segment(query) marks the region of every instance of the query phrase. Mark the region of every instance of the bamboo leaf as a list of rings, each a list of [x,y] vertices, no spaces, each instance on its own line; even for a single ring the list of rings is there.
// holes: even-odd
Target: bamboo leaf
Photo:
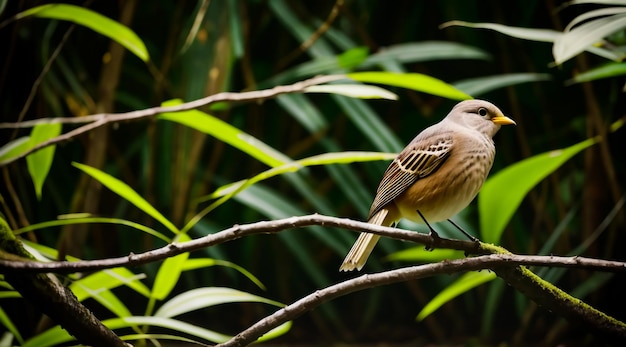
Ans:
[[[172,113],[164,113],[158,116],[159,119],[172,121],[189,127],[212,136],[238,149],[271,167],[279,166],[291,162],[291,159],[282,153],[272,148],[256,138],[219,119],[198,110],[190,110]],[[181,104],[182,100],[171,100],[161,104],[164,106],[171,106]]]
[[[485,182],[478,197],[478,203],[481,232],[482,238],[485,242],[497,244],[506,226],[528,192],[538,183],[553,172],[574,155],[596,143],[596,139],[589,139],[564,149],[551,151],[536,155],[509,166],[499,172]]]
[[[131,203],[158,221],[175,234],[179,233],[178,229],[146,200],[125,183],[106,173],[95,168],[75,162],[71,164],[98,181],[106,187]]]
[[[306,88],[305,92],[310,93],[329,93],[347,96],[350,97],[364,99],[380,99],[397,100],[399,96],[389,91],[379,87],[367,85],[351,84],[329,84],[327,85],[317,85]]]
[[[16,20],[30,16],[36,17],[69,21],[91,29],[117,42],[145,62],[149,61],[149,54],[143,41],[130,29],[124,25],[89,9],[73,5],[65,4],[48,4],[29,9],[16,15]]]
[[[457,89],[451,85],[433,77],[416,73],[403,73],[381,72],[358,72],[346,74],[348,77],[357,81],[368,83],[374,83],[405,88],[457,100],[462,100],[471,99],[472,97]]]
[[[481,271],[479,272],[468,272],[462,276],[453,283],[449,285],[424,306],[422,310],[418,314],[416,318],[417,321],[421,321],[434,312],[443,305],[458,296],[484,283],[491,281],[497,277],[495,273],[487,271]]]
[[[56,146],[52,145],[42,149],[27,156],[26,160],[27,162],[28,170],[34,185],[36,194],[38,199],[41,199],[42,188],[48,174],[53,161]],[[35,126],[32,130],[30,136],[30,142],[29,147],[31,148],[39,144],[57,136],[61,133],[62,127],[61,123],[43,123]]]

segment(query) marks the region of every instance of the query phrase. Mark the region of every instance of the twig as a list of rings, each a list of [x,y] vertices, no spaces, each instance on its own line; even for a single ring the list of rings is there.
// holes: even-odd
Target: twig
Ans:
[[[44,272],[61,273],[69,273],[100,270],[124,266],[131,267],[161,260],[186,252],[190,252],[234,240],[251,234],[268,233],[277,233],[287,229],[317,225],[342,228],[359,232],[368,232],[391,238],[427,245],[433,244],[433,240],[429,235],[407,230],[375,225],[349,219],[314,214],[305,216],[292,217],[273,221],[264,221],[243,225],[236,225],[225,230],[183,243],[173,243],[166,246],[139,254],[132,254],[122,257],[97,260],[38,262],[26,260],[20,261],[1,259],[0,264],[0,273],[18,272],[23,273],[40,273]],[[605,271],[626,271],[626,263],[622,262],[576,257],[532,256],[523,256],[513,255],[520,258],[513,265],[537,265],[582,268]],[[470,254],[487,254],[505,251],[487,244],[481,244],[469,241],[442,238],[437,241],[437,247],[442,248],[460,250]]]
[[[165,107],[160,106],[123,113],[104,113],[74,118],[46,118],[16,123],[0,123],[0,128],[27,128],[44,123],[81,124],[89,123],[81,127],[43,142],[16,156],[1,162],[0,167],[22,158],[45,147],[69,140],[81,134],[109,123],[137,120],[168,112],[179,112],[194,109],[214,103],[226,101],[235,102],[248,101],[272,98],[282,94],[304,92],[308,87],[346,78],[344,75],[325,75],[298,82],[291,85],[277,86],[270,89],[238,93],[226,92],[220,93],[178,105]]]

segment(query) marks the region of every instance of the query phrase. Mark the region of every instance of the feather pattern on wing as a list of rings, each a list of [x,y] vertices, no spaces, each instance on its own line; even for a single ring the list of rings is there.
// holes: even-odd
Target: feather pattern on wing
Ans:
[[[438,136],[428,137],[428,141],[424,141],[422,136],[418,136],[407,146],[389,166],[385,172],[378,188],[377,193],[369,213],[370,218],[386,205],[392,201],[418,180],[427,176],[435,172],[443,164],[450,154],[453,147],[453,136],[449,133],[443,133]]]

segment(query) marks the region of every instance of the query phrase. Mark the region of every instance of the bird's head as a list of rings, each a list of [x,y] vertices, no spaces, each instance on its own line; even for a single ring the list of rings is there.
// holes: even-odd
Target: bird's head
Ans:
[[[446,118],[453,122],[461,125],[481,132],[492,138],[502,125],[516,124],[513,120],[505,116],[499,108],[488,101],[475,99],[473,100],[466,100],[459,103],[452,109]]]

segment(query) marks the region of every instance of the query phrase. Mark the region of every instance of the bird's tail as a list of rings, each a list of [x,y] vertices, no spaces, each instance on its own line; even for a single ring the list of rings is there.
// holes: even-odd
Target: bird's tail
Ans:
[[[353,246],[347,255],[339,269],[341,271],[361,270],[379,239],[379,235],[367,233],[361,233]],[[390,210],[386,209],[382,209],[368,220],[368,223],[387,226],[392,224],[394,221],[386,221]]]

